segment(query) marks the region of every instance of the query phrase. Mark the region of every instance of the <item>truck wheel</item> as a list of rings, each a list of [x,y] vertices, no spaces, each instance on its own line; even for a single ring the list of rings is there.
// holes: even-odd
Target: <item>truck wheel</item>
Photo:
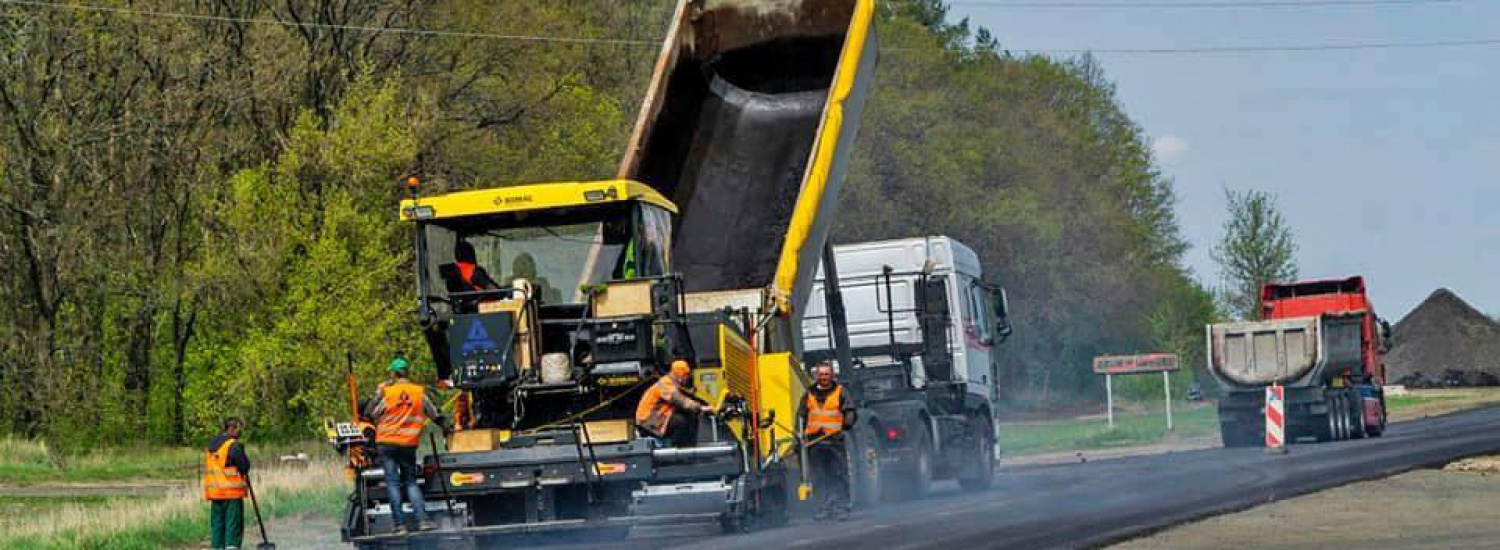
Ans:
[[[1346,430],[1349,425],[1343,396],[1335,396],[1328,404],[1328,416],[1334,418],[1334,441],[1343,441],[1348,438]]]
[[[907,499],[919,499],[925,497],[931,485],[933,474],[933,449],[931,438],[926,429],[922,429],[920,434],[916,449],[907,495]]]
[[[1382,394],[1379,400],[1380,406],[1379,422],[1374,426],[1370,427],[1369,434],[1370,437],[1380,437],[1386,429],[1388,420],[1387,420],[1384,396]]]
[[[979,447],[976,454],[978,461],[975,467],[974,476],[960,476],[958,480],[961,487],[965,490],[973,492],[986,490],[991,487],[996,466],[994,448],[992,437],[993,429],[987,424],[980,429],[985,430],[977,439]]]
[[[872,507],[879,504],[884,490],[882,474],[876,440],[875,430],[872,428],[860,431],[854,440],[849,453],[852,482],[852,501],[858,506],[863,508]]]
[[[1336,440],[1338,441],[1349,440],[1351,431],[1350,426],[1349,409],[1347,400],[1343,394],[1340,394],[1335,397],[1334,404],[1334,411],[1338,420],[1337,424],[1338,430]]]
[[[1306,425],[1313,426],[1312,435],[1315,441],[1322,442],[1333,441],[1337,432],[1337,419],[1333,408],[1330,403],[1328,411],[1320,417],[1314,415]]]
[[[1368,436],[1368,426],[1365,418],[1364,409],[1365,405],[1363,396],[1356,392],[1351,400],[1352,428],[1353,428],[1352,439],[1362,439]]]

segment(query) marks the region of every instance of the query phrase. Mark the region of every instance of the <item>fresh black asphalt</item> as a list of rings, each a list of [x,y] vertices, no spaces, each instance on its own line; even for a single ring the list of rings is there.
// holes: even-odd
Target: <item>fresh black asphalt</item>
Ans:
[[[899,548],[1025,549],[1097,547],[1143,535],[1181,523],[1357,481],[1383,477],[1418,468],[1435,467],[1464,457],[1500,452],[1500,407],[1392,425],[1385,437],[1341,442],[1294,445],[1286,455],[1269,455],[1261,449],[1209,449],[1068,464],[1003,469],[992,490],[969,494],[943,484],[927,499],[858,511],[846,522],[818,523],[796,518],[790,526],[725,537],[709,526],[639,527],[627,540],[594,542],[587,548],[713,548],[763,550],[770,548],[806,548],[856,550]],[[1254,547],[1254,541],[1244,541],[1245,547]]]

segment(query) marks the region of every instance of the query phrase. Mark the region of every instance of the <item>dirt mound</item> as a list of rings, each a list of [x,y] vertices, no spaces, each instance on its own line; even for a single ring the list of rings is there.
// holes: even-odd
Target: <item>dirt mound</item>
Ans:
[[[1439,289],[1399,322],[1394,328],[1394,347],[1385,358],[1388,381],[1412,387],[1491,386],[1500,385],[1500,324],[1477,310],[1447,289]]]
[[[1472,473],[1483,475],[1487,475],[1500,474],[1500,456],[1482,456],[1464,459],[1446,465],[1443,469],[1449,471]]]

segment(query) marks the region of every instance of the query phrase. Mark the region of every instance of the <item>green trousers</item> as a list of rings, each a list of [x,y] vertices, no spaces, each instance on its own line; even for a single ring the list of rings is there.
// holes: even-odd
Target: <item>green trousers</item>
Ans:
[[[210,519],[211,527],[211,548],[215,550],[230,548],[238,548],[242,546],[244,529],[244,500],[217,500],[211,501]]]

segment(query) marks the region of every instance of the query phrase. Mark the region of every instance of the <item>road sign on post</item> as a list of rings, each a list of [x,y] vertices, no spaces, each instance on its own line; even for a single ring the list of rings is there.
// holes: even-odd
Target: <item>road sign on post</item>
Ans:
[[[1093,361],[1093,371],[1106,377],[1107,410],[1108,424],[1113,429],[1113,402],[1112,377],[1118,375],[1142,374],[1159,372],[1163,373],[1166,407],[1167,431],[1174,431],[1171,409],[1170,372],[1179,370],[1179,362],[1176,354],[1157,353],[1139,355],[1106,355],[1096,357]]]

